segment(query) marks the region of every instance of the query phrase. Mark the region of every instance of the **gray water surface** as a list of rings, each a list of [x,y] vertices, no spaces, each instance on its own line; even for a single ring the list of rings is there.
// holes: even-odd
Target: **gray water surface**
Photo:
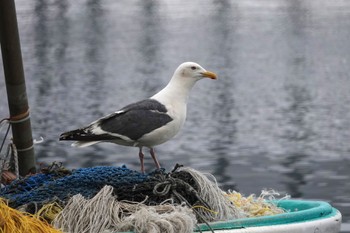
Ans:
[[[345,222],[350,222],[350,156],[350,1],[342,0],[252,0],[238,1],[198,0],[194,1],[92,0],[16,0],[17,10],[34,137],[43,137],[46,141],[35,146],[39,163],[61,161],[69,168],[103,165],[126,165],[133,169],[139,169],[138,149],[108,144],[103,144],[81,149],[70,147],[69,142],[59,142],[58,137],[62,132],[86,125],[92,121],[135,101],[151,96],[165,86],[176,67],[184,61],[194,61],[219,75],[219,81],[203,80],[197,83],[191,94],[185,126],[176,138],[156,148],[160,162],[165,168],[171,169],[177,162],[213,174],[224,189],[237,189],[247,195],[253,193],[259,194],[262,189],[271,188],[290,195],[295,198],[319,199],[328,201],[342,212]],[[2,69],[0,75],[0,116],[5,117],[8,113]],[[146,169],[150,172],[154,167],[152,160],[147,156]]]

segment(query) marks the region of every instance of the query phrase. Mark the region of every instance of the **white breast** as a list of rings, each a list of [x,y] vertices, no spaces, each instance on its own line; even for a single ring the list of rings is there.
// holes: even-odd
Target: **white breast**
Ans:
[[[145,146],[150,147],[161,144],[171,139],[172,138],[179,132],[183,125],[185,121],[186,117],[186,103],[173,102],[173,103],[166,105],[165,105],[168,111],[167,113],[173,120],[164,126],[157,129],[147,134],[146,134],[138,140],[137,146]]]

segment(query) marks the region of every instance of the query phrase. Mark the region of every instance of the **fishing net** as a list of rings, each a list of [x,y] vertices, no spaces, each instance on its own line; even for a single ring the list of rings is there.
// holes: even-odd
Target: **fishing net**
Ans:
[[[131,187],[135,184],[145,182],[148,178],[148,176],[129,169],[125,166],[119,167],[102,167],[82,168],[70,171],[59,165],[55,165],[42,169],[40,173],[17,180],[8,185],[4,188],[0,190],[0,196],[9,200],[9,205],[14,208],[24,205],[30,206],[34,204],[37,206],[53,201],[59,200],[63,202],[76,194],[80,194],[85,197],[89,198],[93,196],[98,192],[106,185],[110,185],[113,187],[123,187],[124,185]]]
[[[56,163],[48,167],[42,168],[40,173],[16,180],[0,189],[0,197],[7,199],[8,206],[31,214],[42,220],[52,224],[57,228],[62,229],[66,232],[110,232],[132,230],[139,232],[191,232],[196,224],[262,215],[268,215],[282,212],[274,204],[265,202],[264,195],[257,199],[253,196],[246,198],[235,192],[226,193],[219,188],[214,177],[208,174],[204,174],[191,168],[183,168],[178,164],[173,171],[167,172],[163,169],[156,170],[148,174],[144,174],[129,169],[125,166],[117,167],[103,166],[88,168],[82,168],[71,171]],[[269,197],[275,195],[270,193]]]

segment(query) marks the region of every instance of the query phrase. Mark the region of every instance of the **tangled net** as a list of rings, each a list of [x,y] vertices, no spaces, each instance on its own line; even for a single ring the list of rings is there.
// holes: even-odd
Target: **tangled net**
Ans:
[[[192,232],[197,223],[207,223],[213,221],[222,221],[245,217],[277,214],[284,211],[270,202],[266,202],[266,197],[275,197],[276,193],[266,193],[258,198],[254,196],[244,197],[236,192],[224,192],[218,186],[214,177],[203,174],[191,168],[182,168],[178,165],[170,172],[160,169],[148,174],[143,174],[129,169],[125,166],[119,167],[102,167],[82,168],[70,171],[59,164],[54,164],[49,167],[41,169],[40,173],[15,181],[0,190],[0,197],[7,199],[6,205],[12,210],[26,212],[25,217],[31,212],[30,219],[37,218],[65,232],[109,232],[124,231],[147,232]],[[1,222],[8,220],[0,218],[0,232],[3,230]],[[7,218],[11,219],[14,215],[9,214]]]

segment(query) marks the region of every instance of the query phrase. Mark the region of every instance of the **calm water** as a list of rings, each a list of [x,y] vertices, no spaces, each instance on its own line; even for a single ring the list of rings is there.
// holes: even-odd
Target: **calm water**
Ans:
[[[82,149],[71,148],[68,143],[56,140],[61,132],[82,126],[131,102],[151,96],[166,84],[177,66],[184,61],[195,61],[218,74],[220,79],[216,81],[204,80],[198,83],[192,92],[185,127],[175,139],[156,148],[162,165],[169,169],[179,163],[214,174],[224,189],[235,188],[246,194],[259,193],[264,188],[272,188],[291,195],[295,198],[318,199],[329,201],[343,213],[345,223],[342,231],[350,230],[350,156],[350,1],[306,0],[265,0],[227,1],[203,0],[191,1],[95,0],[16,0],[28,92],[31,108],[32,124],[35,138],[44,137],[45,142],[36,146],[38,161],[45,163],[60,161],[70,168],[104,165],[116,165],[127,164],[130,168],[139,169],[138,149],[105,144]],[[8,116],[4,81],[0,77],[0,117]],[[147,170],[153,169],[154,165],[148,157]]]

